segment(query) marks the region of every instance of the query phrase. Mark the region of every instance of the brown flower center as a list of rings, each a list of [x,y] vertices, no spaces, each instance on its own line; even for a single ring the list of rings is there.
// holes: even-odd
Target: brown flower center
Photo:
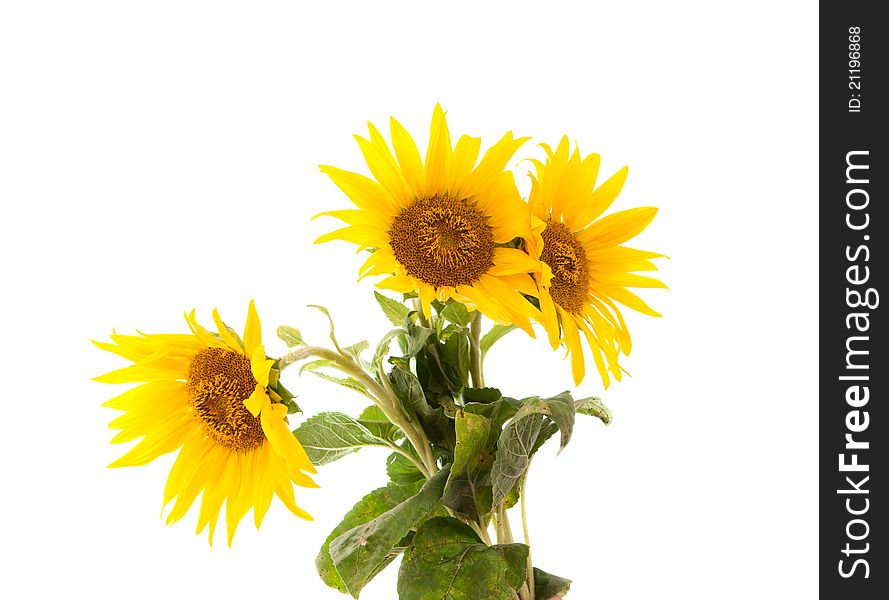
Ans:
[[[250,362],[247,358],[233,351],[219,348],[207,348],[196,355],[190,364],[186,389],[191,401],[192,406],[208,437],[223,446],[239,452],[247,452],[260,446],[265,439],[259,418],[252,415],[243,404],[258,384],[252,374]]]
[[[554,301],[562,308],[570,313],[577,314],[581,312],[588,293],[589,281],[589,270],[584,247],[564,223],[549,222],[542,235],[544,244],[541,260],[551,267],[553,275],[549,292]]]
[[[397,260],[406,270],[408,274],[434,287],[469,285],[475,282],[493,266],[494,246],[492,230],[485,216],[474,201],[449,197],[445,195],[437,195],[430,198],[418,199],[396,216],[389,231],[391,247]]]

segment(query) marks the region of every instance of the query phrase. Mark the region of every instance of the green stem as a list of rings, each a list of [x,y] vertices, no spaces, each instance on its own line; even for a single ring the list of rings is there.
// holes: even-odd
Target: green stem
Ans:
[[[480,346],[481,326],[481,315],[480,311],[476,310],[470,327],[470,373],[473,387],[478,388],[484,387],[483,368]]]
[[[379,383],[370,375],[350,356],[338,353],[323,347],[311,346],[305,346],[286,355],[279,360],[279,367],[282,371],[287,367],[301,360],[314,356],[330,361],[338,370],[353,377],[365,386],[371,394],[371,399],[380,409],[390,421],[402,430],[409,441],[420,454],[425,466],[427,477],[438,470],[427,439],[424,433],[411,422],[400,408],[400,403],[391,391]],[[381,378],[385,380],[385,375],[381,373]]]
[[[419,323],[424,327],[429,328],[430,324],[423,310],[422,304],[419,298],[416,298],[414,301],[415,310],[418,317]]]
[[[426,479],[429,479],[431,475],[428,471],[427,467],[423,461],[418,459],[409,452],[408,452],[396,444],[388,444],[389,449],[396,453],[400,454],[416,466]]]
[[[487,526],[484,521],[484,517],[479,517],[478,523],[468,523],[474,528],[481,538],[486,545],[490,546],[492,545],[492,541],[488,532]]]
[[[525,472],[520,489],[520,508],[522,521],[523,535],[525,543],[529,547],[527,571],[528,600],[535,600],[535,584],[532,560],[530,546],[531,546],[529,532],[525,501],[527,488],[527,484],[530,466],[530,464]]]

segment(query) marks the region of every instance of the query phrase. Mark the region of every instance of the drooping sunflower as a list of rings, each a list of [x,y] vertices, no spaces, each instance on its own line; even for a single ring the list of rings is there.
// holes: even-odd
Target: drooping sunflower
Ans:
[[[506,244],[531,236],[528,210],[517,189],[513,173],[503,170],[517,149],[527,140],[508,133],[479,159],[480,139],[463,135],[453,147],[444,111],[438,104],[433,113],[429,143],[424,162],[413,139],[396,119],[389,121],[394,154],[378,129],[369,123],[369,138],[355,137],[374,179],[329,166],[320,167],[358,208],[320,213],[338,218],[349,225],[320,237],[316,243],[342,239],[373,251],[360,270],[360,276],[387,275],[375,285],[380,288],[403,293],[417,292],[427,317],[433,300],[456,299],[496,320],[515,324],[532,335],[530,318],[538,318],[537,309],[521,295],[537,292],[529,273],[540,269],[539,262],[521,250]]]
[[[618,304],[652,316],[661,316],[628,288],[666,288],[661,281],[636,273],[657,270],[652,260],[663,255],[622,245],[645,229],[655,216],[657,209],[653,207],[639,207],[600,217],[610,207],[623,187],[628,169],[624,167],[599,187],[595,187],[600,161],[599,155],[591,154],[582,159],[578,148],[569,154],[569,141],[564,136],[555,151],[548,145],[541,144],[547,155],[546,162],[532,160],[537,173],[530,173],[532,186],[529,199],[534,233],[527,246],[530,254],[541,259],[544,266],[535,276],[538,284],[542,321],[554,350],[563,340],[571,357],[572,373],[576,385],[582,381],[585,371],[581,332],[586,339],[605,387],[609,385],[611,376],[620,381],[622,373],[618,362],[619,354],[629,355],[631,348],[631,339]]]
[[[186,318],[191,334],[168,334],[110,335],[112,343],[93,342],[98,347],[128,359],[134,364],[95,378],[102,383],[141,383],[102,405],[126,412],[112,421],[109,428],[122,430],[111,441],[118,444],[142,438],[133,448],[108,466],[115,467],[144,465],[164,454],[179,450],[164,490],[164,507],[176,498],[166,520],[168,525],[181,519],[202,492],[197,529],[198,535],[208,524],[211,545],[216,524],[224,501],[229,546],[238,524],[252,506],[256,528],[260,526],[275,493],[296,516],[312,520],[295,502],[293,486],[318,487],[306,473],[316,472],[300,443],[287,427],[287,407],[281,402],[283,393],[291,397],[277,382],[279,372],[265,354],[261,339],[261,325],[254,304],[251,300],[243,340],[223,323],[217,310],[212,313],[219,333],[214,335],[196,322],[194,310]]]

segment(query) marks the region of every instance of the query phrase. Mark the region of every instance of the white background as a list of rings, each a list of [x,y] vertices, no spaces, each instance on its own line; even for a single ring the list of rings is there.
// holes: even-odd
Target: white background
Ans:
[[[299,325],[313,341],[323,342],[325,325],[305,304],[330,306],[344,342],[379,338],[388,325],[372,303],[371,282],[354,283],[360,259],[347,244],[312,245],[334,222],[308,219],[318,211],[346,207],[347,199],[316,169],[319,162],[365,171],[352,135],[395,114],[424,147],[433,105],[442,102],[454,136],[467,132],[490,144],[508,130],[534,137],[524,156],[567,133],[585,151],[603,154],[603,176],[629,163],[631,174],[615,209],[655,204],[661,213],[635,245],[665,253],[660,274],[672,289],[644,295],[664,319],[627,314],[635,346],[625,366],[634,376],[603,393],[616,418],[610,428],[586,418],[561,456],[549,443],[532,468],[528,500],[535,560],[542,568],[576,580],[569,599],[816,597],[817,15],[813,3],[751,1],[735,8],[710,2],[462,3],[331,3],[303,9],[294,2],[34,2],[5,2],[0,9],[0,255],[2,261],[3,375],[0,594],[5,597],[180,598],[339,598],[316,577],[312,561],[321,542],[356,499],[385,480],[383,451],[367,450],[320,470],[318,490],[298,490],[298,501],[317,518],[312,524],[292,517],[277,501],[259,533],[246,518],[229,550],[221,534],[212,548],[193,533],[196,511],[169,529],[158,516],[170,455],[140,469],[105,469],[124,449],[110,446],[112,411],[98,405],[120,390],[89,379],[123,364],[88,343],[117,331],[186,331],[182,311],[195,307],[206,323],[214,306],[240,328],[249,298],[256,298],[272,355],[284,350],[272,334],[277,324]],[[570,386],[569,364],[545,345],[516,333],[490,355],[487,379],[511,395],[556,393]],[[365,403],[326,383],[287,375],[305,410],[359,410]],[[363,599],[393,599],[397,565],[367,586]],[[576,394],[603,394],[594,374]]]

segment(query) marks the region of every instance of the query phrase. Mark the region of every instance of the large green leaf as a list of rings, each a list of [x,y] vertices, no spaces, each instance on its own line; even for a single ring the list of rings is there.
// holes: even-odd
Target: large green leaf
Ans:
[[[392,554],[399,546],[399,542],[413,529],[417,527],[436,511],[440,504],[440,499],[450,470],[446,467],[429,479],[418,493],[369,521],[351,529],[332,540],[329,547],[330,555],[335,567],[347,590],[353,597],[357,598],[361,590],[391,559]]]
[[[493,491],[493,505],[495,506],[509,494],[526,471],[533,455],[547,439],[557,431],[561,432],[560,450],[569,442],[574,425],[574,401],[569,392],[565,392],[556,396],[545,399],[533,397],[523,400],[515,414],[506,426],[498,441],[496,455],[491,472],[491,480]]]
[[[514,600],[517,591],[525,581],[528,555],[528,547],[522,544],[486,546],[468,525],[450,517],[436,517],[428,521],[419,528],[405,552],[398,578],[399,600]]]
[[[484,416],[464,411],[456,414],[455,420],[456,432],[456,444],[450,477],[442,500],[443,504],[453,510],[474,520],[490,512],[492,494],[489,482],[496,441],[499,433],[499,426]]]
[[[571,584],[571,580],[560,577],[550,574],[535,567],[533,567],[535,588],[535,598],[538,600],[551,600],[564,597],[568,592]]]
[[[538,412],[521,417],[516,416],[503,431],[498,441],[495,459],[491,469],[492,501],[493,506],[498,505],[510,492],[527,470],[533,452],[534,446],[544,424],[544,416]]]
[[[390,448],[391,444],[389,439],[377,436],[356,419],[342,413],[334,412],[325,412],[311,417],[305,421],[293,432],[305,450],[313,464],[320,465],[332,462],[365,446],[378,446]]]
[[[348,593],[345,584],[336,569],[330,555],[329,546],[332,541],[347,531],[370,521],[419,493],[423,483],[418,482],[410,485],[402,485],[390,484],[385,487],[374,490],[362,498],[344,517],[342,521],[328,536],[315,561],[317,571],[322,580],[328,585],[344,593]],[[396,553],[381,565],[381,569],[397,555]]]
[[[377,301],[385,315],[393,325],[400,327],[404,326],[406,320],[411,310],[402,303],[392,299],[378,292],[374,291],[374,295]]]

